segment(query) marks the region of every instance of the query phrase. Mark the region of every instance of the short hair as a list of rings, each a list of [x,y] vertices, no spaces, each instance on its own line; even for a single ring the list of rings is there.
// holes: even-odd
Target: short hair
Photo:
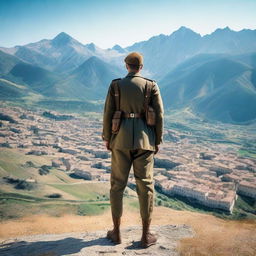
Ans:
[[[127,65],[131,68],[129,69],[139,70],[140,66],[143,66],[141,65],[128,64],[127,62]]]

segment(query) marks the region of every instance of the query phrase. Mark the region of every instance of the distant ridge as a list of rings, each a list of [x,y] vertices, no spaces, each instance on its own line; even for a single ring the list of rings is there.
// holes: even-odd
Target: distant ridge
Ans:
[[[212,33],[208,35],[202,36],[192,30],[185,27],[181,27],[169,35],[162,35],[151,37],[149,40],[136,43],[126,48],[129,51],[139,51],[145,55],[145,65],[152,73],[154,77],[161,78],[177,65],[190,58],[198,54],[207,53],[239,54],[256,52],[256,30],[242,30],[237,32],[232,30],[227,27],[223,29],[217,29]]]
[[[123,60],[126,54],[131,51],[140,51],[144,56],[144,67],[141,75],[157,80],[159,85],[162,89],[165,108],[178,108],[189,107],[197,114],[209,119],[234,123],[246,123],[255,120],[256,56],[256,30],[244,29],[240,31],[233,31],[228,27],[216,29],[213,33],[203,36],[186,27],[183,26],[169,35],[158,35],[124,48],[119,45],[115,45],[109,49],[102,49],[93,43],[83,44],[63,31],[51,39],[44,39],[34,43],[10,48],[0,48],[0,77],[2,81],[3,95],[8,94],[8,99],[19,97],[26,100],[26,93],[39,95],[41,97],[48,97],[51,101],[64,99],[68,100],[103,101],[106,96],[107,90],[111,80],[118,77],[123,77],[126,73]],[[25,86],[26,90],[14,88],[13,84]]]
[[[180,65],[159,82],[162,88],[163,98],[166,107],[176,108],[191,107],[198,113],[202,114],[207,119],[215,119],[223,122],[240,123],[256,120],[256,72],[255,68],[256,62],[251,65],[242,62],[246,55],[233,56],[227,55],[198,55],[193,58],[188,60]],[[252,60],[255,55],[251,53],[251,58],[248,56],[245,57]]]
[[[33,65],[38,65],[52,71],[62,72],[71,71],[79,66],[91,56],[95,56],[113,65],[123,67],[123,57],[127,52],[134,51],[138,51],[144,54],[145,60],[145,68],[153,77],[158,79],[163,77],[178,64],[198,54],[207,53],[240,54],[256,52],[256,30],[245,29],[238,31],[233,31],[228,27],[216,29],[213,33],[202,36],[185,26],[181,26],[180,28],[169,35],[162,34],[152,37],[145,41],[138,42],[125,48],[118,45],[113,46],[111,49],[102,49],[92,43],[84,45],[66,33],[62,32],[55,36],[52,40],[44,39],[37,42],[28,44],[23,46],[17,46],[10,48],[0,48],[0,50],[18,57],[22,60],[28,62]]]
[[[92,56],[81,65],[77,68],[71,73],[71,77],[74,78],[80,82],[90,87],[94,87],[100,89],[100,87],[106,87],[106,84],[109,84],[113,79],[118,77],[119,74],[120,76],[121,70],[117,70],[112,68],[111,65],[103,61],[97,57],[96,56]]]

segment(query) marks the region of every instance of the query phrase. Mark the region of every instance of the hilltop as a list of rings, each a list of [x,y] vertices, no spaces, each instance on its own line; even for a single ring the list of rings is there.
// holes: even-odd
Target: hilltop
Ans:
[[[156,251],[160,253],[159,255],[177,255],[177,252],[184,256],[194,256],[203,255],[212,256],[216,255],[223,256],[228,256],[255,255],[256,242],[255,231],[256,221],[225,221],[213,216],[187,211],[181,211],[170,209],[163,207],[156,207],[153,213],[152,230],[158,234],[159,240],[156,245],[143,250],[136,250],[140,238],[141,226],[139,212],[131,212],[126,209],[122,219],[121,229],[124,240],[123,244],[116,246],[111,245],[105,238],[107,230],[112,227],[111,220],[111,213],[107,212],[99,216],[83,216],[63,215],[60,217],[52,217],[44,215],[29,216],[16,221],[13,220],[0,224],[1,230],[6,230],[1,235],[1,243],[0,252],[4,253],[21,251],[22,253],[26,247],[29,251],[36,248],[39,250],[45,249],[44,253],[49,253],[48,255],[54,256],[70,252],[78,254],[92,249],[93,253],[98,251],[98,255],[109,252],[113,255],[120,255],[120,250],[125,252],[129,255],[152,253]],[[168,237],[168,242],[164,241]],[[38,253],[36,256],[43,255]],[[43,241],[50,241],[46,243]]]

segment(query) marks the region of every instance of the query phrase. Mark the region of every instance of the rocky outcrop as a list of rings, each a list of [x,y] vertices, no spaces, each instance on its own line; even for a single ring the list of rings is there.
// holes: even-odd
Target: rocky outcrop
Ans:
[[[86,255],[90,256],[107,255],[117,256],[124,255],[130,256],[134,255],[163,256],[178,256],[177,248],[177,244],[180,239],[186,237],[190,237],[194,235],[194,231],[187,225],[166,225],[164,226],[152,226],[152,231],[157,234],[158,239],[157,244],[142,250],[139,246],[139,242],[141,237],[141,227],[131,227],[121,230],[122,239],[122,243],[118,245],[115,245],[106,238],[106,230],[93,232],[55,234],[37,235],[21,237],[13,239],[9,239],[5,241],[1,241],[0,252],[1,256],[19,256],[38,255],[57,256],[61,255],[63,256],[67,255],[79,256]]]

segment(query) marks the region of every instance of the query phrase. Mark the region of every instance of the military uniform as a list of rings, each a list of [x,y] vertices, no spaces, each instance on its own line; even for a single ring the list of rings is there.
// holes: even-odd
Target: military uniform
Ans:
[[[156,148],[155,146],[163,142],[163,104],[159,88],[155,81],[142,77],[139,72],[130,72],[122,79],[118,79],[120,91],[120,108],[123,112],[130,113],[142,113],[143,107],[146,83],[153,83],[151,94],[151,99],[149,103],[155,110],[156,114],[156,126],[147,126],[145,118],[134,118],[132,114],[130,118],[122,118],[119,131],[116,135],[111,133],[111,122],[115,108],[114,90],[113,85],[115,81],[114,79],[109,87],[104,108],[102,140],[109,141],[109,147],[112,153],[111,162],[111,184],[110,197],[112,213],[116,218],[121,217],[122,213],[122,204],[123,192],[126,186],[131,166],[133,163],[134,174],[136,181],[136,186],[140,204],[140,211],[142,219],[151,219],[153,204],[153,194],[154,190],[153,179],[154,152]]]

